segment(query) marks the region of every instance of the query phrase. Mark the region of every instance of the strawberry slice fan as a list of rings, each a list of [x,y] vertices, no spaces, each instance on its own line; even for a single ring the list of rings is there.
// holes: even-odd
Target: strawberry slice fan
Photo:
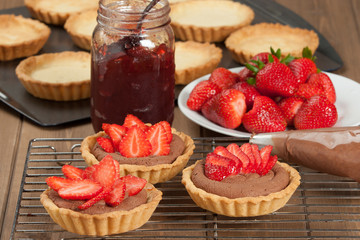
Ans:
[[[360,183],[360,163],[359,159],[360,153],[360,126],[353,127],[338,127],[303,130],[293,130],[281,132],[265,133],[253,134],[248,141],[253,144],[262,145],[273,145],[272,153],[285,161],[295,163],[299,165],[307,167],[314,170],[338,176],[348,177]]]

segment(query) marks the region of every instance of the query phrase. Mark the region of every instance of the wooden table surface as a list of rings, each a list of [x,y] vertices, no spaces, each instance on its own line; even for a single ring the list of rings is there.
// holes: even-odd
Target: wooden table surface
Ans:
[[[1,239],[9,239],[22,175],[29,141],[34,138],[66,138],[77,137],[82,138],[93,133],[93,130],[90,121],[83,121],[79,123],[72,124],[56,127],[41,127],[26,119],[6,105],[1,103],[0,106],[0,117],[1,121],[0,128],[0,151],[2,155],[0,159],[0,215]],[[313,26],[318,29],[336,50],[344,62],[344,67],[334,73],[339,74],[354,80],[360,83],[360,70],[359,66],[360,58],[360,1],[356,0],[277,0],[275,1],[289,8],[309,22]],[[193,137],[218,135],[210,131],[206,131],[188,119],[177,109],[175,109],[175,119],[173,125],[175,128],[188,134]],[[23,0],[0,0],[0,9],[6,9],[20,6],[24,6]]]

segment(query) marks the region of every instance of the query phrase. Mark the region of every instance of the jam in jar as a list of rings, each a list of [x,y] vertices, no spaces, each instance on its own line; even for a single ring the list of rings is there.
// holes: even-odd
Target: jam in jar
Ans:
[[[106,0],[101,0],[99,6],[97,24],[93,34],[91,56],[91,116],[93,127],[96,132],[101,130],[102,123],[113,123],[122,124],[127,114],[133,114],[146,123],[154,123],[164,120],[171,123],[173,119],[174,105],[175,70],[174,55],[174,35],[170,26],[169,7],[167,0],[161,0],[144,16],[144,10],[150,2],[149,0],[126,0],[122,1]]]

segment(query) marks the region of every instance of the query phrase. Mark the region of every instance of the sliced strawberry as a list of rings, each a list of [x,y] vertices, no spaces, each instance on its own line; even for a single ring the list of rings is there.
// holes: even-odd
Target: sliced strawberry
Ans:
[[[79,168],[75,167],[71,165],[65,165],[62,167],[62,171],[66,178],[75,180],[82,179],[83,174],[83,170]]]
[[[105,196],[104,200],[108,205],[113,207],[117,206],[122,202],[125,197],[125,185],[126,187],[124,180],[121,178],[120,178],[116,180],[110,192],[107,196]]]
[[[84,169],[82,176],[83,179],[87,179],[94,180],[93,176],[93,172],[94,173],[96,169],[96,165],[91,165],[93,166],[89,166]]]
[[[261,174],[262,175],[266,175],[273,167],[276,163],[278,159],[277,155],[273,155],[275,156],[271,156],[270,155],[269,160],[267,164],[264,168]]]
[[[57,191],[61,188],[65,187],[74,180],[70,179],[66,179],[61,177],[53,176],[51,177],[49,177],[45,180],[48,186],[54,190]]]
[[[119,177],[116,164],[118,164],[119,163],[115,160],[109,155],[107,155],[96,165],[95,170],[93,173],[93,177],[94,181],[99,182],[101,186],[105,188],[107,187],[111,187],[114,183]]]
[[[104,137],[99,137],[97,138],[96,139],[97,143],[102,147],[102,149],[108,153],[113,153],[115,152],[112,140],[108,138]]]
[[[171,143],[173,136],[170,123],[166,121],[160,121],[159,124],[161,124],[164,128],[166,132],[168,141],[168,143]]]
[[[198,111],[200,110],[202,106],[207,100],[221,91],[221,88],[216,84],[208,80],[206,80],[198,83],[191,92],[187,101],[187,105],[191,110]]]
[[[84,210],[92,206],[96,203],[103,199],[108,195],[111,190],[111,188],[105,188],[99,193],[81,205],[78,206],[78,209],[83,210]]]
[[[256,164],[254,168],[255,172],[259,173],[259,167],[261,166],[261,162],[262,162],[259,149],[257,145],[256,144],[252,144],[251,146],[253,155],[255,160],[255,164]]]
[[[170,145],[167,138],[167,133],[163,126],[159,123],[156,124],[151,126],[146,133],[146,139],[148,139],[151,145],[151,155],[161,156],[168,155],[170,151]]]
[[[138,194],[145,186],[147,182],[145,179],[130,175],[127,175],[121,178],[125,183],[126,187],[126,191],[130,197],[131,196]]]
[[[232,175],[236,174],[237,171],[236,164],[233,160],[229,159],[230,158],[223,157],[214,153],[209,153],[206,158],[205,163],[205,174],[208,178],[216,181],[220,181],[229,176]]]
[[[242,168],[242,163],[238,157],[234,155],[225,148],[226,147],[221,146],[217,146],[214,150],[213,153],[214,153],[221,156],[226,157],[233,160],[236,164],[236,168],[238,169],[237,173],[239,173],[241,168]]]
[[[151,143],[146,138],[146,136],[144,132],[137,126],[132,126],[127,132],[127,133],[124,137],[119,146],[119,150],[120,154],[124,156],[129,158],[138,157],[145,157],[150,155],[151,151]]]
[[[126,133],[127,129],[127,128],[117,124],[112,124],[108,126],[107,125],[105,132],[111,139],[113,143],[114,149],[114,150],[118,150],[118,147],[122,139]]]
[[[233,143],[232,143],[226,147],[227,150],[238,158],[242,163],[242,167],[240,171],[240,173],[248,173],[251,171],[252,167],[250,163],[250,159],[249,158],[240,148],[237,144]]]
[[[258,173],[262,175],[264,173],[264,169],[265,169],[268,162],[270,158],[271,154],[271,152],[273,148],[271,145],[268,145],[264,147],[260,150],[261,162],[261,166],[260,164]]]
[[[241,144],[240,148],[243,153],[249,158],[249,162],[250,162],[248,167],[248,171],[251,172],[255,172],[256,170],[256,161],[252,151],[252,148],[250,143],[246,143],[242,145]]]
[[[293,121],[296,114],[301,106],[304,102],[305,101],[303,98],[297,97],[287,97],[289,98],[284,98],[279,101],[281,102],[278,102],[278,105],[282,111],[288,126],[293,126]]]
[[[209,81],[214,83],[220,87],[221,89],[222,90],[230,88],[230,87],[238,81],[238,75],[225,68],[221,67],[217,68],[210,74]]]
[[[245,96],[242,92],[235,89],[226,89],[221,92],[210,99],[204,104],[201,110],[202,114],[209,120],[218,124],[226,128],[233,129],[239,127],[241,123],[246,110]]]
[[[148,126],[146,126],[144,122],[143,122],[137,117],[131,114],[128,114],[125,118],[123,126],[129,129],[130,128],[133,126],[138,126],[141,130],[145,132],[148,128]]]
[[[98,183],[94,181],[87,179],[83,180],[74,180],[66,185],[66,186],[59,189],[58,192],[59,196],[64,199],[75,200],[85,200],[90,199],[98,194],[103,190],[102,186]]]
[[[110,128],[111,124],[107,123],[103,123],[102,126],[103,131],[107,134],[108,134],[108,129]]]

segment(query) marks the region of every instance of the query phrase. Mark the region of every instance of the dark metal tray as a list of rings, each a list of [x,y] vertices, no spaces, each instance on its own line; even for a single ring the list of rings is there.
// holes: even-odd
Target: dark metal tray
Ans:
[[[15,75],[15,69],[21,59],[7,62],[0,62],[0,100],[14,110],[36,123],[42,126],[54,126],[90,118],[90,100],[86,100],[67,102],[58,102],[39,99],[32,96],[25,90]],[[313,29],[312,27],[301,18],[286,8],[270,0],[240,0],[254,9],[255,13],[255,18],[254,23],[265,22],[279,22],[283,24],[288,24],[294,27],[299,27]],[[48,41],[39,54],[45,53],[67,51],[65,50],[76,51],[82,50],[74,45],[70,37],[62,27],[54,26],[50,26],[52,32]],[[319,35],[320,39],[320,46],[316,53],[318,58],[317,63],[320,69],[328,71],[336,70],[342,66],[342,61],[335,51],[320,33],[314,29]],[[223,49],[223,58],[219,66],[228,68],[241,66],[231,59],[230,53],[225,48],[223,43],[216,44]],[[9,14],[22,15],[30,18],[30,14],[25,7],[20,7],[0,11],[0,14]]]
[[[149,221],[139,229],[125,233],[101,238],[82,236],[65,231],[52,221],[40,202],[40,195],[47,187],[45,179],[52,175],[62,176],[61,164],[70,163],[78,167],[85,167],[85,163],[80,154],[79,149],[82,138],[74,139],[33,139],[29,144],[11,236],[11,239],[185,239],[210,239],[214,240],[223,239],[360,239],[360,188],[358,183],[346,178],[337,177],[317,172],[298,166],[294,166],[301,174],[301,184],[286,205],[274,213],[263,216],[243,218],[234,218],[218,215],[196,206],[181,183],[181,174],[164,183],[158,183],[154,186],[163,192],[163,198]],[[196,148],[188,164],[192,164],[197,160],[202,159],[218,145],[225,146],[233,142],[239,144],[246,143],[248,139],[228,138],[194,138]]]

